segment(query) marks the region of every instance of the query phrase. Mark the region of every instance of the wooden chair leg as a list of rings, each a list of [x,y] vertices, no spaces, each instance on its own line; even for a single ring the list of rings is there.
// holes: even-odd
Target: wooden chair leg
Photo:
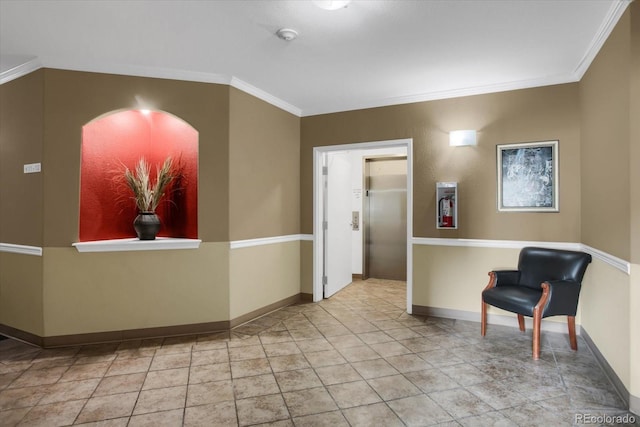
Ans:
[[[482,301],[481,310],[481,336],[485,337],[486,331],[486,326],[487,308],[487,304]]]
[[[576,336],[575,321],[575,317],[573,316],[568,316],[568,328],[570,341],[570,345],[572,350],[577,351],[577,341]]]
[[[540,310],[534,310],[533,323],[533,352],[532,350],[534,360],[538,360],[540,356],[540,337],[541,315]]]
[[[525,329],[524,316],[520,314],[517,315],[518,318],[519,330],[523,332],[525,331]]]

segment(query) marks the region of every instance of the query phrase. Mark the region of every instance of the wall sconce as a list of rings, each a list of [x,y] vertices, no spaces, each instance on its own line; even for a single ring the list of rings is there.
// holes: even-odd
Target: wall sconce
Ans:
[[[458,130],[449,132],[449,146],[473,146],[477,145],[477,139],[475,130]]]

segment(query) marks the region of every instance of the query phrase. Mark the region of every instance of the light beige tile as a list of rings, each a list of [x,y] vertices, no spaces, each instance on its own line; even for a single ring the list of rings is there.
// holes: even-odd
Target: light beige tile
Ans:
[[[388,357],[398,355],[411,353],[411,351],[401,344],[395,341],[393,342],[373,344],[370,347],[383,357]]]
[[[10,384],[8,388],[21,388],[35,386],[39,386],[56,383],[69,368],[64,366],[62,367],[58,367],[41,370],[29,370],[24,372]]]
[[[319,387],[315,388],[283,393],[284,398],[291,416],[295,417],[314,414],[336,410],[338,409],[335,402],[324,387]]]
[[[143,357],[142,358],[116,359],[111,365],[105,376],[109,376],[131,374],[135,373],[148,372],[152,357]]]
[[[76,365],[69,367],[60,379],[61,382],[84,380],[84,379],[101,378],[105,375],[112,362],[101,362],[101,363],[78,365]]]
[[[386,404],[382,403],[370,404],[372,405],[361,406],[345,409],[342,412],[352,427],[368,427],[378,425],[388,427],[401,427],[405,425]]]
[[[25,426],[41,426],[45,427],[71,425],[84,405],[87,399],[67,401],[35,406],[22,420],[21,424]]]
[[[325,366],[335,365],[339,364],[343,364],[347,362],[338,351],[334,349],[334,350],[321,351],[315,352],[305,353],[305,356],[311,365],[315,368]]]
[[[262,345],[251,345],[253,346],[248,346],[233,348],[229,348],[229,360],[233,362],[238,361],[254,359],[266,358]]]
[[[26,387],[24,388],[10,388],[0,391],[0,410],[5,410],[35,406],[47,391],[44,387]]]
[[[246,360],[231,362],[231,368],[232,376],[235,380],[235,378],[271,373],[271,368],[268,361],[265,357],[264,359],[256,359]]]
[[[216,364],[196,366],[192,366],[190,369],[189,380],[189,384],[193,384],[231,379],[231,369],[229,363],[222,363],[220,364]]]
[[[353,334],[348,335],[330,336],[325,338],[337,349],[341,350],[352,347],[358,347],[364,344],[357,336]]]
[[[354,368],[349,364],[342,364],[316,368],[315,371],[325,385],[330,385],[361,380],[362,378]]]
[[[403,376],[401,375],[395,375],[391,376],[381,377],[370,379],[368,381],[369,385],[375,390],[382,399],[386,401],[421,394],[420,390]]]
[[[258,396],[273,394],[281,392],[273,374],[262,375],[240,378],[233,380],[233,385],[236,399],[241,399]]]
[[[183,410],[181,407],[180,409],[150,413],[132,416],[127,427],[181,427],[183,424]]]
[[[86,356],[75,358],[74,365],[86,364],[90,364],[104,362],[109,362],[113,361],[117,357],[117,353],[109,353],[105,354],[90,356]]]
[[[112,395],[95,397],[89,399],[80,413],[76,421],[77,423],[92,422],[114,418],[130,416],[136,403],[138,396],[138,392],[133,392],[129,393],[117,394]]]
[[[289,413],[281,394],[273,394],[275,395],[262,396],[238,400],[236,402],[238,418],[240,426],[271,422],[289,418]]]
[[[298,347],[295,342],[283,342],[285,343],[268,344],[263,346],[265,352],[268,357],[282,356],[287,355],[299,354],[302,352]]]
[[[296,341],[296,345],[298,346],[303,353],[306,353],[322,351],[333,350],[333,346],[324,338],[319,338],[317,339],[313,339]]]
[[[12,427],[17,425],[31,409],[31,407],[24,407],[26,408],[8,409],[10,410],[0,411],[0,426],[5,427]]]
[[[329,392],[341,409],[357,406],[365,405],[380,402],[381,400],[374,390],[364,381],[357,381],[355,382],[345,383],[327,386]]]
[[[159,411],[163,411],[181,408],[184,407],[187,390],[187,386],[179,386],[175,387],[171,387],[158,389],[146,390],[141,391],[134,409],[133,414],[135,415]]]
[[[380,358],[380,355],[373,350],[367,345],[359,345],[359,346],[344,348],[338,350],[345,359],[350,362],[355,362],[367,360],[371,360]]]
[[[283,392],[306,389],[321,386],[322,383],[316,374],[313,369],[303,369],[301,370],[287,371],[276,373],[274,374],[281,390]]]
[[[224,381],[220,381],[195,384],[190,384],[188,388],[186,406],[195,406],[221,402],[234,399],[233,385],[231,381],[226,380]]]
[[[119,418],[98,421],[79,424],[73,424],[75,425],[86,427],[127,427],[130,417],[123,417]]]
[[[227,344],[229,349],[239,347],[249,346],[256,345],[260,345],[262,344],[259,337],[256,335],[252,336],[239,338],[237,337],[231,337]]]
[[[369,344],[375,344],[393,341],[395,340],[389,336],[382,331],[373,331],[375,332],[370,332],[359,334],[358,336],[364,343]]]
[[[297,341],[309,339],[315,339],[322,338],[323,334],[318,330],[314,327],[309,327],[311,328],[289,330],[289,332],[294,341]]]
[[[286,330],[282,331],[266,331],[259,334],[260,340],[263,345],[283,342],[292,341],[293,339],[289,332]]]
[[[368,360],[367,361],[355,362],[351,364],[354,369],[356,369],[361,376],[366,379],[397,374],[399,372],[385,360],[381,358],[380,359]]]
[[[399,372],[403,373],[423,370],[428,369],[433,366],[415,354],[405,354],[403,355],[391,356],[386,358],[386,361],[396,368]]]
[[[191,366],[196,366],[229,362],[229,355],[225,345],[225,348],[205,350],[201,351],[196,351],[192,352]]]
[[[22,374],[21,370],[16,372],[10,372],[2,374],[0,374],[0,390],[7,388],[11,383],[13,381],[21,375]]]
[[[191,362],[191,353],[178,353],[176,354],[158,355],[154,356],[153,360],[149,369],[149,370],[153,371],[155,370],[172,369],[185,367],[189,367]]]
[[[308,363],[306,358],[301,354],[295,354],[293,355],[277,356],[269,358],[269,361],[273,372],[280,372],[290,370],[295,370],[302,369],[310,367],[309,363]]]
[[[146,378],[142,387],[142,390],[154,389],[178,386],[187,384],[189,376],[189,368],[179,368],[177,369],[172,369],[156,371],[151,371],[147,373]]]
[[[136,373],[134,374],[120,375],[104,377],[100,382],[95,391],[93,396],[100,396],[138,391],[140,390],[147,374],[143,373]]]
[[[429,398],[434,401],[451,415],[455,418],[462,418],[481,414],[492,411],[494,409],[485,403],[480,399],[464,388],[447,390],[434,392],[429,395]]]
[[[425,395],[419,395],[387,402],[387,404],[406,425],[429,425],[451,421],[452,417],[443,409]]]
[[[334,411],[332,412],[296,417],[294,420],[296,427],[348,427],[349,425],[340,411]]]
[[[100,382],[99,377],[94,379],[66,382],[61,382],[51,385],[46,388],[46,395],[42,398],[38,404],[42,405],[59,402],[82,399],[87,399],[92,396],[94,391]]]
[[[235,401],[226,401],[222,402],[185,408],[184,427],[221,427],[234,426],[238,424],[236,413]]]

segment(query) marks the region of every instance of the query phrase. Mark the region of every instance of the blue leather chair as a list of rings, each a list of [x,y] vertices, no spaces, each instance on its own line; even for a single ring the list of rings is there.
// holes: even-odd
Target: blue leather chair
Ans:
[[[582,280],[588,265],[591,261],[591,255],[583,252],[534,247],[525,247],[520,252],[517,270],[502,270],[489,272],[490,279],[482,294],[481,323],[481,335],[486,336],[486,312],[488,304],[517,314],[520,331],[525,331],[524,316],[533,317],[533,359],[539,359],[540,351],[540,326],[542,318],[558,315],[567,315],[571,349],[577,350],[575,326],[575,317]]]

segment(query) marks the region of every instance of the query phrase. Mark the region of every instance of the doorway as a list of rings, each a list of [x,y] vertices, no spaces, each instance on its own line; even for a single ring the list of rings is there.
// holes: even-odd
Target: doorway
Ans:
[[[407,216],[406,212],[407,200],[407,156],[381,157],[364,157],[363,178],[364,185],[363,198],[364,233],[363,246],[363,262],[362,275],[363,279],[373,278],[406,281],[407,275],[407,255],[406,251],[407,243]]]
[[[337,229],[344,229],[340,223],[338,227],[326,222],[327,207],[331,205],[331,196],[327,196],[327,186],[331,179],[331,171],[328,167],[329,153],[336,154],[344,154],[350,151],[363,150],[376,150],[375,155],[384,154],[386,148],[392,155],[402,153],[406,158],[406,207],[404,216],[406,225],[404,252],[406,256],[405,270],[406,280],[407,312],[411,314],[412,300],[412,248],[411,244],[412,228],[412,139],[395,140],[318,147],[314,147],[313,196],[314,208],[313,279],[313,300],[317,302],[323,299],[325,287],[332,279],[326,275],[336,268],[340,271],[344,270],[344,265],[327,265],[328,255],[334,251],[330,246],[330,233],[332,229],[335,234]],[[349,235],[353,232],[353,214],[350,204],[347,209],[349,218],[343,218],[340,222],[347,222]],[[343,183],[353,198],[363,197],[353,190],[349,183]],[[351,258],[335,257],[334,263],[350,264]],[[333,286],[333,291],[339,290],[339,286]]]

